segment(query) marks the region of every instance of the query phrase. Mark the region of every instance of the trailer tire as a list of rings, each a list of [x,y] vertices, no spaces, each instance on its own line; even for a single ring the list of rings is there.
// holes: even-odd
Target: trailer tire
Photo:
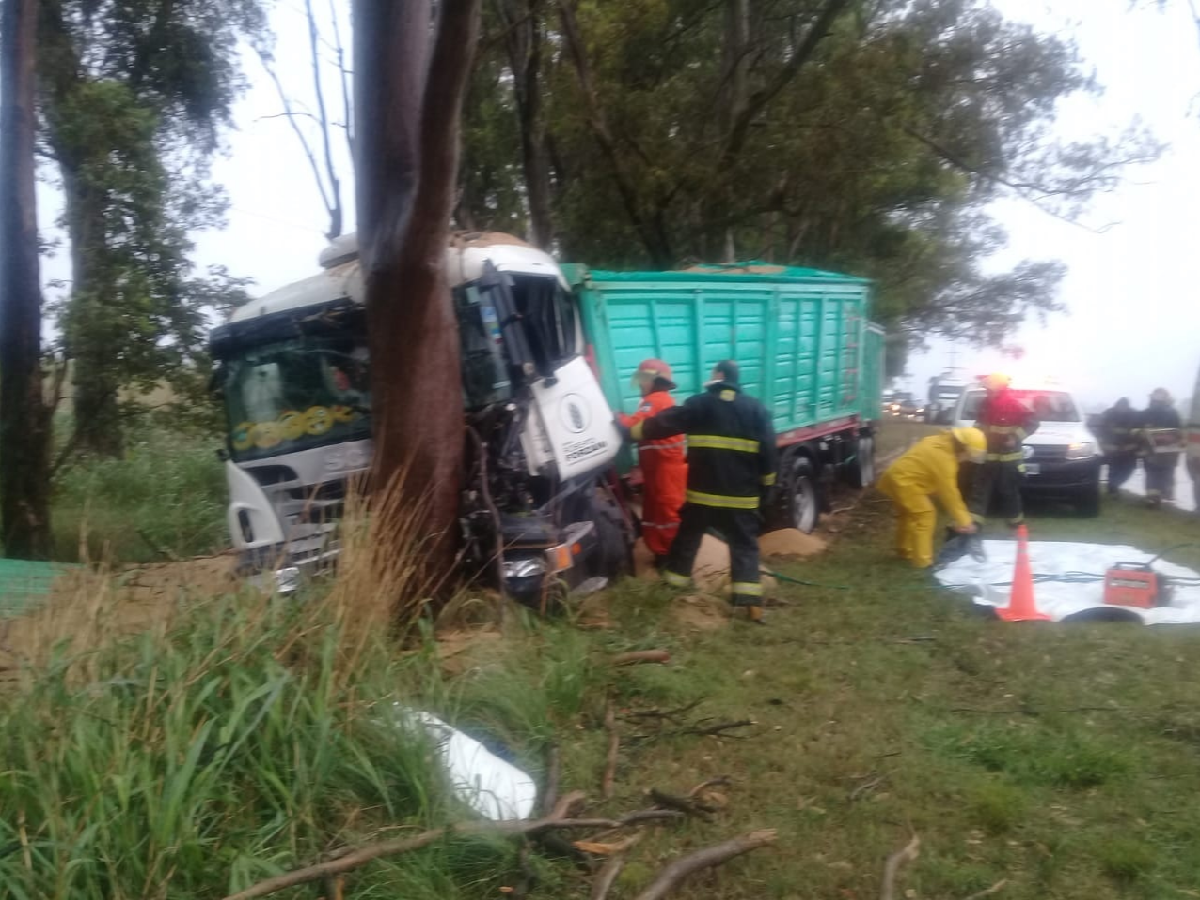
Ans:
[[[873,485],[877,476],[874,435],[861,435],[858,441],[855,457],[847,466],[846,479],[851,486],[862,489]]]
[[[807,456],[797,455],[792,461],[786,478],[782,486],[782,495],[779,499],[780,513],[779,519],[783,527],[796,529],[804,533],[811,533],[815,530],[820,508],[820,498],[815,469],[812,462]]]

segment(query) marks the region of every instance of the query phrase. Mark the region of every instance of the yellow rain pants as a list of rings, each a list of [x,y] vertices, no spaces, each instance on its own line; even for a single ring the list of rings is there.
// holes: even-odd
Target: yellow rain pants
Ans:
[[[936,509],[930,497],[936,497],[939,503],[953,518],[957,526],[966,528],[972,524],[972,519],[957,486],[958,463],[957,458],[958,446],[951,434],[947,432],[923,439],[888,468],[878,483],[878,489],[894,501],[898,516],[896,547],[897,554],[921,569],[933,564],[933,539],[936,526]]]

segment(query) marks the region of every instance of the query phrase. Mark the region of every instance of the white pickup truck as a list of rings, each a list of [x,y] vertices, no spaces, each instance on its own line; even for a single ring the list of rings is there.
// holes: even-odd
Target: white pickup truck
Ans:
[[[1025,474],[1021,490],[1023,494],[1050,497],[1072,503],[1083,516],[1097,516],[1100,508],[1100,478],[1101,458],[1098,440],[1086,425],[1081,406],[1069,391],[1053,385],[1024,385],[1017,383],[1012,388],[1014,395],[1038,418],[1038,429],[1024,442]],[[962,393],[954,409],[953,424],[957,427],[968,427],[974,425],[986,392],[982,384],[972,384]]]

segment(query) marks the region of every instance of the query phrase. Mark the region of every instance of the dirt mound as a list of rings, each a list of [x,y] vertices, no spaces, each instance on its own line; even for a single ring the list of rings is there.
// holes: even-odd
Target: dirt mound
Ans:
[[[693,565],[692,577],[695,584],[702,592],[718,592],[728,583],[730,562],[729,550],[725,543],[710,535],[705,535],[700,549]],[[646,547],[643,541],[639,539],[634,549],[635,574],[641,580],[656,581],[660,578],[654,566],[654,556]]]
[[[730,555],[728,546],[718,538],[705,534],[693,565],[692,580],[697,589],[705,593],[714,594],[728,593],[730,582]],[[778,539],[767,545],[772,547],[783,546],[791,547],[790,556],[807,556],[825,550],[825,543],[818,538],[802,534],[798,531],[794,534],[802,540],[785,544]],[[640,539],[634,549],[635,574],[642,580],[657,581],[659,576],[654,567],[654,558]],[[777,549],[767,550],[762,541],[773,536],[769,535],[760,540],[764,558],[784,555]],[[764,589],[769,591],[777,588],[777,582],[769,576],[763,575],[761,581]],[[774,534],[789,534],[786,532],[778,532]]]
[[[828,545],[825,540],[815,535],[803,533],[795,529],[785,529],[761,535],[759,542],[760,551],[764,559],[788,559],[803,558],[819,554],[827,550]]]
[[[698,594],[691,594],[674,599],[670,610],[672,619],[687,630],[701,632],[714,631],[727,625],[731,619],[732,608],[725,601],[715,597]]]

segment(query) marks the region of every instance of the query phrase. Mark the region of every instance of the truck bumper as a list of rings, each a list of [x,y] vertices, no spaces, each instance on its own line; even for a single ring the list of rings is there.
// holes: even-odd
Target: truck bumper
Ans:
[[[264,591],[285,594],[293,593],[307,580],[319,574],[332,570],[340,553],[337,544],[326,540],[323,535],[313,539],[246,549],[240,552],[235,570],[236,575]]]
[[[590,522],[580,522],[567,526],[563,531],[558,542],[548,547],[515,547],[506,553],[501,563],[504,592],[522,604],[541,608],[544,600],[553,593],[591,593],[606,586],[607,579],[590,576],[592,557],[600,551],[594,524]]]

